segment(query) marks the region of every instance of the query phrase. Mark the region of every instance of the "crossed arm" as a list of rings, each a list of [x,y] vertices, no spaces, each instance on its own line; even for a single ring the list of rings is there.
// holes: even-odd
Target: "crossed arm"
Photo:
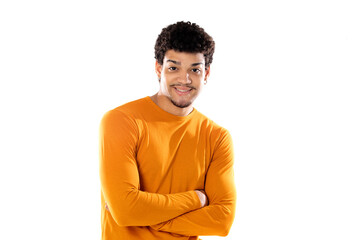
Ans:
[[[163,223],[151,227],[157,230],[180,234],[189,236],[200,235],[213,235],[226,236],[229,232],[234,219],[236,199],[236,191],[234,182],[233,161],[233,149],[230,135],[226,132],[221,139],[215,152],[211,164],[207,173],[205,185],[205,191],[209,200],[209,205],[199,209],[195,210]]]
[[[235,211],[235,188],[233,178],[233,150],[230,136],[226,131],[220,137],[206,176],[205,191],[209,201],[209,205],[204,207],[206,198],[204,194],[196,190],[172,194],[161,194],[144,192],[140,190],[140,183],[136,160],[136,144],[138,137],[138,130],[135,122],[124,114],[114,110],[104,116],[101,124],[100,135],[100,177],[103,194],[112,217],[119,226],[148,226],[157,230],[191,236],[198,235],[227,235],[233,220]]]

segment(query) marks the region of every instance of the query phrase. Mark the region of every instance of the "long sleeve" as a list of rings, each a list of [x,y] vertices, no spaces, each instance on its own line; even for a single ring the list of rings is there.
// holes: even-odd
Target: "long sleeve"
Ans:
[[[230,135],[226,130],[221,138],[220,136],[218,145],[214,153],[213,158],[206,175],[205,190],[209,200],[209,206],[190,212],[168,221],[151,227],[161,232],[162,231],[169,232],[188,236],[207,235],[213,235],[226,236],[230,229],[234,219],[235,214],[236,194],[234,179],[233,165],[234,161],[232,140]]]
[[[112,110],[107,113],[103,118],[100,127],[100,177],[102,192],[110,211],[112,217],[119,226],[147,226],[160,223],[201,207],[201,204],[195,191],[171,194],[161,194],[145,192],[140,190],[140,181],[138,168],[136,158],[139,136],[139,130],[135,120],[120,111]]]

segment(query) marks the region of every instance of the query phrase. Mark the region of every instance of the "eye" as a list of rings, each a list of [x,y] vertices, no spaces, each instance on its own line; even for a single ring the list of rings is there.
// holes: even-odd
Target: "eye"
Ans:
[[[192,72],[196,73],[200,73],[202,71],[200,69],[196,68],[197,69],[192,69]]]
[[[178,69],[175,67],[170,67],[168,68],[170,71],[174,71]]]

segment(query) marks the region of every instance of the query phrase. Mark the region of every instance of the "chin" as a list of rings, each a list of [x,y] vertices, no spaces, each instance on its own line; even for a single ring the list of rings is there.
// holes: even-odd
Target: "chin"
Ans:
[[[184,108],[189,107],[192,103],[191,101],[183,103],[180,103],[175,101],[171,99],[172,104],[179,108]]]

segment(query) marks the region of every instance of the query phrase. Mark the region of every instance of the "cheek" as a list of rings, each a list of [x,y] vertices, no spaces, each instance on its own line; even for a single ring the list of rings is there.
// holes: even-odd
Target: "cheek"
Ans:
[[[163,84],[165,84],[169,82],[169,75],[165,73],[164,74],[164,70],[161,74],[161,81],[165,83]]]
[[[160,85],[163,93],[166,93],[168,95],[171,91],[171,87],[169,86],[170,84],[168,80],[168,78],[166,78],[162,77],[161,80]]]

